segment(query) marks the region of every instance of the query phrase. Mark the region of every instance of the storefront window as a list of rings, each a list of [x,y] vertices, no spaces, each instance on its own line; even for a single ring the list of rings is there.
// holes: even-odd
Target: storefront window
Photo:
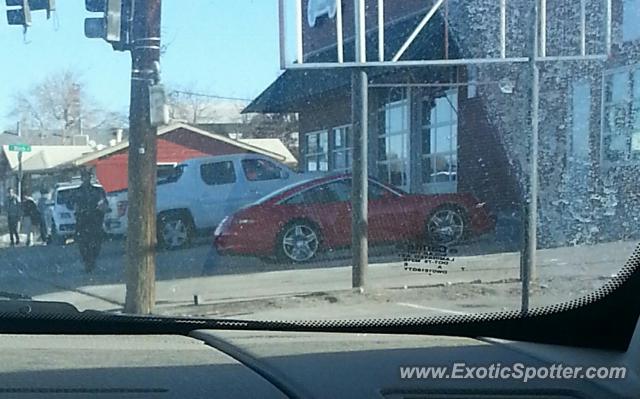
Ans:
[[[589,142],[591,109],[591,89],[589,81],[575,81],[571,88],[571,126],[567,143],[567,168],[569,176],[568,181],[574,190],[583,191],[586,187],[588,179],[588,171],[590,166],[589,157],[590,140]]]
[[[391,91],[388,102],[380,109],[381,133],[378,138],[378,177],[387,183],[409,190],[409,175],[408,170],[409,160],[410,126],[410,108],[406,90],[401,89]]]
[[[640,0],[623,0],[623,21],[622,26],[623,40],[628,41],[640,39],[640,25],[637,23],[640,19]]]
[[[352,139],[351,126],[347,125],[333,129],[333,136],[332,163],[332,169],[338,171],[345,171],[350,169],[352,164]]]
[[[605,164],[617,164],[640,160],[640,66],[632,69],[624,69],[606,73],[604,78],[605,88],[605,100],[603,112],[602,134],[603,138],[603,156]]]
[[[329,144],[328,131],[322,131],[314,132],[306,134],[307,148],[305,159],[306,170],[311,172],[320,171],[329,171],[328,157],[329,149],[328,142]]]
[[[425,192],[457,192],[458,146],[458,94],[457,90],[451,90],[444,95],[435,99],[426,99],[423,103],[423,132],[422,165],[422,180]]]

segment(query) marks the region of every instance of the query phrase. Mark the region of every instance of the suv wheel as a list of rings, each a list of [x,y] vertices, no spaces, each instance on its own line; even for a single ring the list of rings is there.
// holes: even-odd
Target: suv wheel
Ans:
[[[164,216],[161,216],[158,226],[158,240],[160,245],[165,248],[171,250],[182,249],[190,244],[193,234],[193,230],[191,222],[185,217],[181,215],[172,214]]]

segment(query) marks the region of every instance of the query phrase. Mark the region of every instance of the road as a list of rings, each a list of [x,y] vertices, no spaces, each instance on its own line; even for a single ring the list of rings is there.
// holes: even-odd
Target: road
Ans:
[[[393,247],[373,248],[367,288],[364,294],[351,291],[351,272],[347,251],[326,254],[316,262],[303,265],[267,264],[252,258],[215,257],[212,266],[203,275],[204,267],[211,253],[207,240],[202,240],[189,249],[159,253],[157,268],[157,314],[280,319],[395,317],[470,313],[518,309],[520,301],[519,258],[518,253],[504,251],[489,241],[474,242],[448,251],[447,256],[439,255],[432,259],[414,248],[410,255]],[[123,277],[124,242],[116,240],[105,243],[96,272],[85,274],[75,245],[0,248],[0,291],[27,294],[35,299],[67,301],[82,309],[118,311],[122,308],[125,291]],[[588,294],[609,280],[623,265],[637,246],[637,242],[617,242],[590,246],[539,250],[538,255],[538,279],[534,285],[531,302],[535,306],[554,304]],[[198,297],[198,305],[194,306],[194,296]]]

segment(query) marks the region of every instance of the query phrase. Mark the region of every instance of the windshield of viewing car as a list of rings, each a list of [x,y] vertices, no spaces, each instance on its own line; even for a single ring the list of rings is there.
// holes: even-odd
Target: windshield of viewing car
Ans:
[[[39,1],[0,6],[0,163],[0,290],[109,313],[263,320],[372,319],[471,314],[528,309],[564,303],[591,294],[616,278],[640,241],[640,0],[571,0],[540,2],[525,0],[259,0],[122,0],[103,10],[95,1]],[[73,197],[74,212],[47,205],[70,205]],[[100,185],[79,189],[82,180]]]

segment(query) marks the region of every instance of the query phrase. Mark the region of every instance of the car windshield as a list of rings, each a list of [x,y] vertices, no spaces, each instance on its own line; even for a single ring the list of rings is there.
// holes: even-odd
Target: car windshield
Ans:
[[[5,1],[0,8],[0,204],[0,291],[15,292],[35,300],[68,302],[82,310],[132,314],[254,320],[389,319],[531,310],[581,299],[618,280],[640,240],[640,0],[425,0],[148,0],[142,8],[140,0],[66,1]],[[40,192],[49,193],[58,206],[31,205]]]

